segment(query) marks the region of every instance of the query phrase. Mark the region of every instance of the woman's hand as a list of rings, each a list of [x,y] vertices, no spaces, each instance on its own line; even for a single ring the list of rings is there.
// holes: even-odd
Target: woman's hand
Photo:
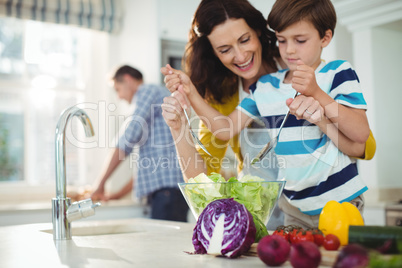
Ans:
[[[312,97],[308,97],[303,95],[299,95],[294,99],[286,99],[286,103],[289,108],[291,114],[295,115],[298,120],[303,119],[307,120],[311,123],[315,124],[321,121],[324,116],[324,110],[322,106],[320,106],[319,102]]]
[[[166,86],[171,93],[175,92],[178,88],[178,87],[181,83],[180,77],[177,70],[173,69],[168,63],[166,66],[161,68],[161,73],[165,76],[164,79],[165,86]]]
[[[179,70],[173,69],[168,63],[166,66],[161,68],[161,73],[165,76],[164,81],[165,85],[169,90],[172,93],[176,91],[181,87],[183,91],[189,98],[193,93],[197,92],[195,87],[188,76],[183,72]]]
[[[171,129],[176,130],[180,130],[185,123],[185,119],[182,107],[188,107],[187,98],[181,90],[177,90],[168,97],[165,97],[162,106],[161,104],[162,110],[162,114],[167,124]]]

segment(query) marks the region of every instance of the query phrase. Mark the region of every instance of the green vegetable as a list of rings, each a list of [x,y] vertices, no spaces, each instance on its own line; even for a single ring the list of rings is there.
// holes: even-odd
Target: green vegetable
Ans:
[[[357,243],[364,246],[368,248],[380,250],[384,253],[390,253],[388,254],[397,253],[402,253],[402,227],[394,226],[355,226],[351,225],[349,228],[349,243]]]
[[[371,252],[370,255],[369,267],[372,268],[385,268],[383,267],[392,268],[398,268],[402,267],[402,255],[385,256],[380,254],[376,252]]]
[[[257,243],[259,242],[261,238],[268,235],[268,233],[267,229],[265,225],[257,216],[253,215],[253,219],[256,229],[256,234],[255,241],[253,242]]]

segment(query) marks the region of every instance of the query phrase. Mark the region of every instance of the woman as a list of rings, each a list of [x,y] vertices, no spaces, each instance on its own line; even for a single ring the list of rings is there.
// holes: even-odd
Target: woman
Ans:
[[[210,105],[225,115],[230,114],[236,107],[241,99],[248,95],[250,86],[261,76],[276,71],[285,67],[279,59],[275,35],[267,29],[267,24],[262,14],[257,10],[246,0],[202,0],[195,13],[190,32],[190,37],[185,54],[185,70],[198,91]],[[198,153],[191,141],[181,107],[176,97],[180,92],[176,91],[180,81],[180,77],[168,67],[164,67],[160,70],[165,76],[165,84],[173,94],[165,99],[162,106],[164,119],[170,127],[176,146],[185,180],[202,173],[219,172],[228,144],[215,138],[202,122],[199,137],[213,157],[209,157],[202,149],[198,148]],[[254,133],[249,135],[250,129],[241,133],[241,151],[238,137],[234,137],[229,142],[238,160],[238,171],[242,169],[244,152],[249,153],[243,172],[258,175],[265,178],[275,178],[277,161],[273,154],[269,155],[266,162],[256,168],[249,166],[249,157],[253,157],[268,140],[261,128],[253,129]],[[375,152],[375,140],[371,134],[365,146],[340,148],[343,152],[351,156],[371,159]]]

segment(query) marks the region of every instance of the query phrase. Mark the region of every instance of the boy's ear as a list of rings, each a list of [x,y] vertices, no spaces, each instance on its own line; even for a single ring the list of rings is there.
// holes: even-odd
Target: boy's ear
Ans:
[[[324,37],[322,39],[322,48],[326,47],[327,46],[328,46],[332,39],[333,35],[332,30],[328,29],[329,30],[326,30]]]

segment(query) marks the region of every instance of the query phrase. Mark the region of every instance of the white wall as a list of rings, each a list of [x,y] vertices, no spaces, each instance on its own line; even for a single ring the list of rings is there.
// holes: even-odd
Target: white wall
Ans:
[[[138,69],[143,73],[145,81],[149,83],[159,83],[160,40],[158,34],[158,27],[157,0],[125,0],[124,3],[124,19],[122,31],[117,35],[112,35],[110,43],[110,62],[111,66],[117,66],[123,64],[129,64]]]
[[[192,18],[201,0],[158,0],[157,4],[159,23],[159,32],[160,38],[164,39],[180,41],[187,41],[191,23]],[[257,9],[261,11],[265,18],[267,17],[270,10],[275,0],[249,0]]]
[[[366,200],[370,203],[375,203],[379,201],[397,201],[402,198],[402,182],[400,179],[400,168],[402,165],[402,160],[400,153],[402,150],[402,143],[400,138],[400,134],[402,130],[399,113],[400,78],[402,70],[400,63],[402,59],[402,27],[391,29],[386,25],[376,27],[362,29],[353,32],[353,48],[356,69],[358,73],[366,100],[368,104],[368,109],[367,113],[370,125],[377,142],[377,151],[373,161],[360,161],[360,170],[363,177],[368,184],[369,190],[366,196]],[[397,23],[392,25],[402,25]]]
[[[368,106],[367,114],[370,126],[376,140],[378,143],[377,130],[375,120],[375,116],[376,106],[374,105],[375,93],[374,88],[373,58],[369,55],[372,55],[372,47],[373,41],[371,29],[365,29],[357,32],[353,34],[353,43],[354,65],[360,80],[364,96]],[[369,189],[366,198],[368,202],[372,201],[374,202],[378,201],[378,193],[377,166],[376,161],[379,155],[375,155],[374,159],[370,161],[360,161],[359,166],[359,171],[362,177],[365,181]]]
[[[402,165],[402,159],[401,155],[402,149],[401,135],[402,131],[401,108],[401,84],[400,80],[402,73],[402,69],[401,65],[402,59],[402,31],[397,31],[389,30],[383,27],[377,27],[372,30],[373,44],[372,56],[374,63],[374,73],[376,78],[374,82],[375,108],[375,114],[373,119],[376,123],[376,135],[378,148],[377,153],[378,179],[380,188],[390,188],[397,187],[402,188],[402,181],[400,178],[400,172]],[[399,196],[402,198],[402,191]]]
[[[159,23],[158,32],[159,36],[163,39],[173,40],[180,41],[187,41],[187,39],[193,15],[200,1],[198,0],[157,0],[157,7]]]

